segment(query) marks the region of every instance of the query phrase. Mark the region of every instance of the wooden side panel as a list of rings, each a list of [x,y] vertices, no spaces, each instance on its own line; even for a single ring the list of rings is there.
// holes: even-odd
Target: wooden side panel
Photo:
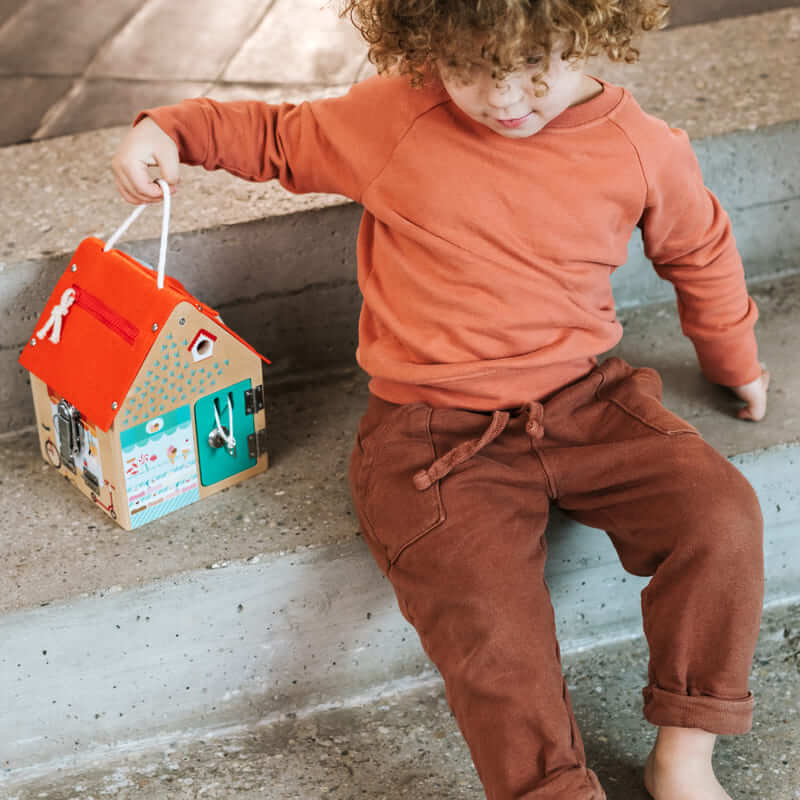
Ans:
[[[261,453],[254,466],[209,486],[202,486],[198,437],[207,442],[210,430],[196,431],[195,406],[197,401],[247,378],[253,387],[263,383],[260,359],[222,328],[188,302],[182,302],[175,307],[132,385],[112,428],[119,444],[122,476],[121,496],[126,504],[130,502],[130,524],[133,528],[190,503],[203,498],[265,470],[268,462],[266,453]],[[140,469],[147,468],[147,455],[153,459],[155,481],[150,483],[144,495],[137,485],[142,485]],[[265,414],[263,409],[253,416],[256,431],[265,429]],[[187,428],[191,419],[191,433],[176,439],[176,432]],[[160,435],[172,438],[158,446],[154,438]],[[154,431],[153,447],[146,446],[150,429]],[[247,448],[246,437],[239,441],[237,436],[237,447]],[[197,479],[191,484],[192,469]]]
[[[54,424],[46,385],[32,373],[29,373],[41,453],[43,459],[52,466],[60,468],[60,459],[55,438]]]
[[[111,427],[108,436],[108,443],[110,454],[109,459],[110,467],[105,478],[108,485],[113,510],[109,512],[125,530],[132,530],[131,519],[128,506],[125,485],[125,480],[119,434],[114,422]]]
[[[69,468],[62,459],[57,426],[54,422],[55,408],[61,398],[48,392],[46,384],[31,374],[31,383],[41,451],[45,461],[68,479],[73,486],[113,519],[125,527],[117,506],[119,498],[116,479],[120,466],[112,432],[104,432],[82,420],[84,443],[79,463],[74,464],[74,469]]]

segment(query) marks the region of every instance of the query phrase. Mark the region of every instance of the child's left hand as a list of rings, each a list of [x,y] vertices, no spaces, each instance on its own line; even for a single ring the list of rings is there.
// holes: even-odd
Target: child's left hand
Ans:
[[[743,420],[760,421],[765,416],[767,404],[767,392],[770,380],[770,373],[762,363],[762,372],[759,378],[744,385],[730,388],[747,405],[738,411],[738,417]]]

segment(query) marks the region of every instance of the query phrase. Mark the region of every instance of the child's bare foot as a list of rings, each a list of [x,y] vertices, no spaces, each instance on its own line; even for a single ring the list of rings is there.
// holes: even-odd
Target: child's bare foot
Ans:
[[[711,757],[716,736],[700,729],[673,728],[661,727],[656,742],[647,759],[644,772],[644,781],[646,789],[655,800],[733,800],[717,780],[712,768]]]

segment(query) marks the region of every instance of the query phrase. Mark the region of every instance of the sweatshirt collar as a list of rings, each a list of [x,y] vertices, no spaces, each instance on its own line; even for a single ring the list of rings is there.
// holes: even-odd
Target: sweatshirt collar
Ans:
[[[623,94],[623,89],[594,76],[588,76],[603,86],[603,92],[588,101],[568,108],[548,123],[542,130],[559,129],[576,127],[603,118],[613,110],[621,101]]]

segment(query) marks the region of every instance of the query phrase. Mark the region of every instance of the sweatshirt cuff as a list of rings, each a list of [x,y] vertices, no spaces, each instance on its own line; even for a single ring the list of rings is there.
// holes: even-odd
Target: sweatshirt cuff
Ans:
[[[205,165],[208,155],[208,135],[198,136],[198,131],[208,131],[202,102],[189,100],[178,104],[147,109],[138,114],[133,123],[134,127],[146,117],[150,118],[177,144],[180,162],[191,165]]]
[[[757,344],[754,332],[750,330],[739,336],[713,340],[692,340],[703,373],[711,382],[729,387],[738,387],[757,379],[761,375],[762,369],[759,361]]]

